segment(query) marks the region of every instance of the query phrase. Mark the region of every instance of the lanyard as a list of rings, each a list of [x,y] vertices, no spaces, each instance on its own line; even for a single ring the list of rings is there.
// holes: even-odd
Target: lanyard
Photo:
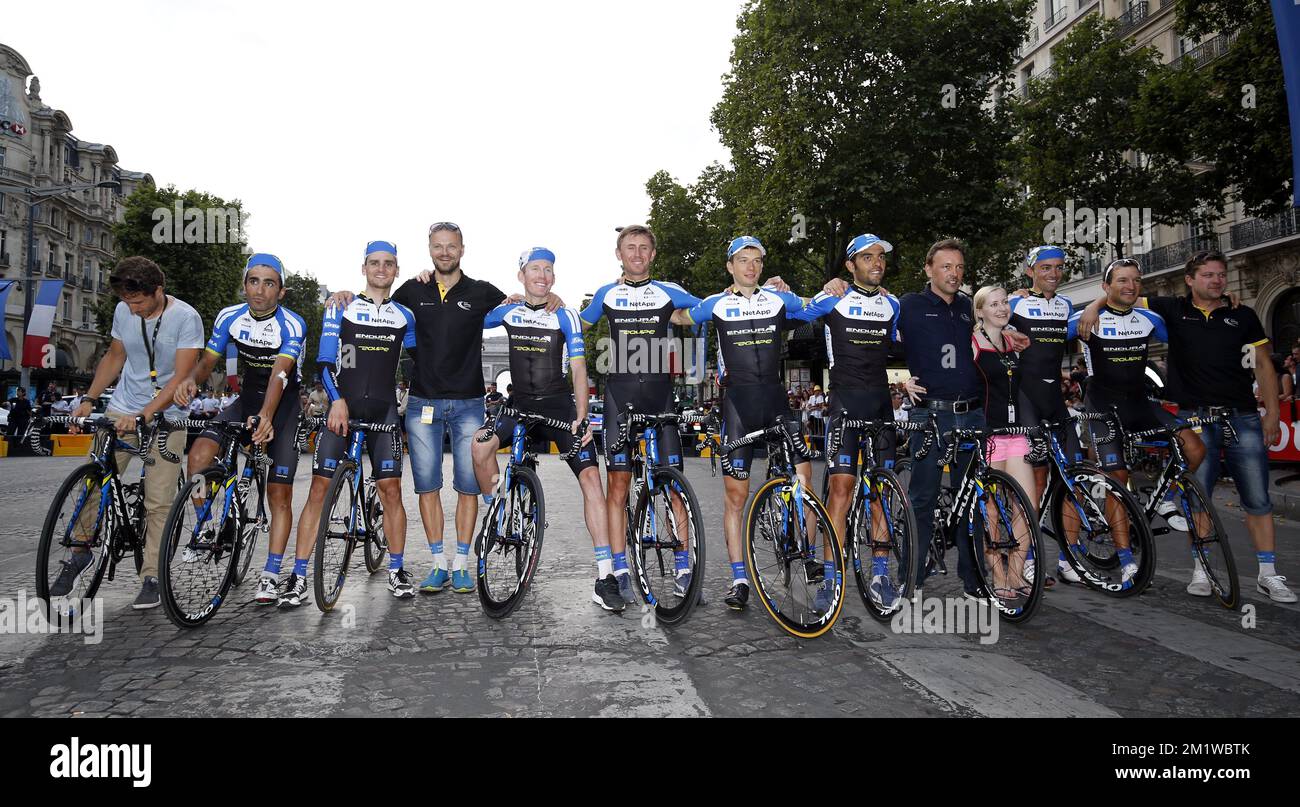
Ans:
[[[149,340],[144,319],[141,319],[141,328],[142,338],[148,358],[150,380],[154,390],[155,397],[162,391],[157,382],[158,372],[155,365],[155,347],[163,317],[169,300],[165,295],[163,308],[153,326],[153,337],[152,342]]]
[[[980,332],[993,348],[993,351],[1006,371],[1008,388],[1008,423],[1014,425],[1016,421],[1016,412],[1015,403],[1017,395],[1017,391],[1013,375],[1018,363],[1018,357],[1010,351],[1000,351],[981,323],[979,327]]]

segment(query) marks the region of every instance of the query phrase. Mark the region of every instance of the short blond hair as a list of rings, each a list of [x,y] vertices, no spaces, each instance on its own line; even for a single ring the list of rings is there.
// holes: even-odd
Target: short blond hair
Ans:
[[[980,310],[994,292],[1000,290],[1006,293],[1005,287],[998,285],[988,285],[980,288],[975,294],[973,300],[973,307],[974,319],[973,330],[982,324],[982,319],[980,314]]]
[[[639,224],[634,224],[622,228],[619,233],[616,244],[616,249],[620,249],[622,243],[625,238],[633,235],[644,235],[650,239],[652,250],[657,249],[657,241],[655,236],[651,229],[647,226]]]

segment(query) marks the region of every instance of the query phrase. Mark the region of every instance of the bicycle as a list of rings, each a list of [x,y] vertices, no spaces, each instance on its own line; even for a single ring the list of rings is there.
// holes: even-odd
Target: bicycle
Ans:
[[[1031,500],[1016,480],[1007,473],[988,465],[985,458],[985,443],[994,436],[1034,435],[1039,427],[1008,427],[988,429],[955,429],[947,433],[946,448],[941,464],[952,467],[959,451],[971,451],[973,457],[952,489],[952,505],[945,513],[936,512],[936,528],[928,551],[926,573],[928,578],[932,569],[946,571],[943,556],[948,546],[955,546],[960,526],[964,522],[981,593],[1009,622],[1023,623],[1032,617],[1042,600],[1044,576],[1036,572],[1036,559],[1043,557],[1042,536]],[[937,421],[932,413],[923,428],[927,433],[926,443],[915,459],[922,460],[937,436]]]
[[[510,458],[494,492],[493,501],[484,517],[475,541],[475,551],[478,558],[477,590],[484,613],[493,619],[503,619],[519,607],[535,575],[547,526],[541,481],[536,472],[536,453],[529,440],[530,429],[541,426],[569,432],[572,423],[503,406],[487,421],[492,424],[504,416],[515,420],[510,449]],[[569,449],[559,458],[567,462],[581,450],[586,428],[585,422]],[[494,436],[494,431],[490,429],[476,440],[486,442]]]
[[[328,613],[336,604],[346,581],[352,555],[358,543],[362,543],[365,567],[370,574],[377,572],[387,551],[387,541],[382,531],[382,505],[373,479],[366,477],[361,460],[369,433],[389,434],[392,440],[399,441],[399,425],[375,423],[349,419],[347,424],[349,440],[346,454],[336,468],[326,493],[315,543],[313,569],[315,601],[320,611]],[[310,418],[305,423],[317,430],[324,426],[326,418]],[[400,449],[395,445],[393,455],[400,458]]]
[[[878,433],[886,429],[908,430],[909,424],[900,424],[895,421],[852,420],[846,411],[842,411],[839,428],[828,435],[826,452],[827,458],[838,454],[845,430],[854,429],[863,433],[859,448],[860,460],[855,489],[845,523],[849,565],[853,568],[859,594],[869,613],[879,621],[888,622],[912,590],[918,549],[916,519],[905,490],[892,468],[876,464],[875,443]],[[898,597],[891,603],[880,601],[871,592],[876,559],[883,559],[887,565],[885,575],[892,583]],[[823,474],[822,502],[828,501],[830,473]]]
[[[1110,415],[1092,413],[1082,413],[1057,422],[1045,422],[1035,429],[1035,444],[1029,456],[1032,460],[1044,455],[1048,461],[1049,477],[1039,504],[1040,529],[1045,518],[1050,526],[1043,530],[1056,539],[1069,565],[1088,587],[1118,597],[1137,596],[1150,584],[1155,568],[1155,547],[1150,528],[1139,504],[1127,488],[1087,459],[1068,463],[1059,436],[1062,429],[1073,429],[1077,423],[1104,422],[1111,432],[1099,442],[1108,443],[1115,437]],[[1127,589],[1119,578],[1117,528],[1133,556],[1139,570]]]
[[[815,638],[827,632],[834,624],[844,604],[844,554],[823,502],[798,478],[794,467],[803,456],[783,420],[729,442],[719,449],[724,470],[733,478],[748,479],[748,471],[733,470],[727,456],[736,449],[762,441],[767,446],[767,479],[751,496],[742,515],[745,528],[745,561],[749,578],[769,615],[786,631],[800,638]],[[815,597],[826,579],[825,561],[831,562],[831,599],[822,610],[814,606]]]
[[[54,623],[61,617],[74,617],[79,602],[94,598],[106,576],[111,583],[119,563],[131,557],[137,576],[142,568],[147,526],[143,482],[147,469],[156,463],[149,455],[150,443],[146,421],[141,416],[135,419],[136,446],[120,439],[114,420],[102,415],[83,418],[56,416],[35,419],[28,431],[29,446],[35,455],[50,456],[52,452],[43,445],[40,434],[46,426],[67,425],[94,430],[90,461],[76,468],[59,487],[43,522],[36,563],[36,590],[38,599],[45,603],[49,620]],[[131,452],[141,460],[141,473],[138,482],[123,484],[115,455],[120,451]]]
[[[370,528],[367,533],[368,538],[363,545],[363,559],[365,568],[371,576],[383,569],[383,560],[388,550],[387,536],[383,529],[384,510],[382,500],[378,493],[375,480],[367,476],[364,480],[364,491],[363,498],[369,517]],[[312,438],[320,439],[319,432],[325,428],[326,416],[300,418],[296,440],[301,453],[310,453],[312,449]]]
[[[1224,444],[1231,444],[1237,437],[1227,417],[1214,415],[1204,417],[1194,416],[1183,419],[1175,426],[1164,426],[1133,432],[1126,431],[1116,417],[1115,422],[1127,455],[1148,448],[1168,449],[1169,456],[1149,495],[1145,496],[1143,511],[1147,523],[1152,523],[1162,502],[1172,491],[1178,512],[1186,522],[1193,556],[1208,578],[1215,598],[1224,608],[1236,609],[1240,602],[1240,588],[1235,561],[1227,535],[1213,502],[1190,469],[1176,433],[1184,429],[1219,423],[1224,427]],[[1152,536],[1169,534],[1171,527],[1152,527]]]
[[[703,518],[698,498],[683,472],[669,465],[660,466],[659,429],[676,429],[679,423],[710,423],[710,416],[684,416],[674,413],[649,414],[637,412],[628,404],[618,434],[609,448],[610,455],[626,447],[633,482],[625,505],[628,557],[632,575],[643,602],[653,608],[656,621],[671,625],[682,622],[702,599],[705,553]],[[678,569],[678,555],[686,552],[685,567]],[[640,428],[640,435],[634,435],[632,430]]]
[[[231,588],[240,584],[248,573],[259,534],[269,531],[269,517],[265,506],[266,470],[270,463],[259,445],[243,446],[261,420],[254,416],[251,430],[244,422],[176,421],[159,428],[157,433],[158,449],[166,460],[179,463],[180,457],[167,451],[165,432],[173,428],[215,428],[221,433],[216,460],[181,486],[168,515],[159,552],[159,588],[164,612],[177,627],[195,628],[211,619],[226,600]],[[238,462],[242,454],[244,461],[242,470]]]

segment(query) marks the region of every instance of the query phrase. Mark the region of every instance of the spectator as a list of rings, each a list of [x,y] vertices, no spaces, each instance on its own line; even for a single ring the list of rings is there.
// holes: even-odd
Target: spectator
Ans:
[[[1077,386],[1081,397],[1086,393],[1086,388],[1088,377],[1087,365],[1084,358],[1078,358],[1074,366],[1074,369],[1070,372],[1069,377],[1073,384]]]
[[[190,404],[188,410],[189,417],[192,419],[204,419],[204,402],[202,392],[195,395]]]
[[[325,417],[328,407],[330,403],[328,395],[324,390],[322,382],[317,380],[312,391],[308,397],[309,404],[308,413],[310,417]]]
[[[206,419],[212,419],[221,411],[220,400],[213,393],[206,393],[204,401],[203,412]]]
[[[403,380],[398,383],[396,393],[396,397],[399,417],[404,427],[405,418],[409,395],[409,383]]]
[[[55,382],[50,381],[46,389],[40,395],[37,400],[40,410],[41,417],[47,417],[53,412],[53,406],[61,400],[61,395],[56,388]]]
[[[504,400],[504,396],[498,391],[495,383],[489,382],[486,386],[485,399],[485,407],[486,411],[489,416],[494,416]]]
[[[8,416],[10,445],[11,449],[16,448],[19,440],[26,430],[32,415],[32,405],[27,396],[26,388],[18,387],[14,398],[9,400],[9,412]]]
[[[897,421],[908,421],[908,415],[903,405],[903,394],[896,389],[891,392],[891,400],[894,418]]]

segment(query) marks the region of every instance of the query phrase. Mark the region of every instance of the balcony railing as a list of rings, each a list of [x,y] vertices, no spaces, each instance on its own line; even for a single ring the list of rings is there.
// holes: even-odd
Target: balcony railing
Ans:
[[[1289,208],[1280,215],[1262,219],[1252,219],[1231,227],[1229,233],[1231,249],[1236,250],[1273,240],[1297,234],[1297,216],[1294,208]]]
[[[1144,274],[1149,274],[1183,266],[1197,252],[1215,250],[1221,250],[1220,237],[1216,234],[1205,234],[1153,249],[1144,255],[1135,256],[1140,260]]]
[[[1149,4],[1143,0],[1135,5],[1130,6],[1129,10],[1117,18],[1118,25],[1113,35],[1117,38],[1122,38],[1143,22],[1149,15]]]
[[[0,266],[6,267],[10,267],[10,259],[8,253],[0,253]]]
[[[1044,23],[1044,31],[1048,31],[1065,20],[1068,15],[1068,8],[1063,5],[1052,14],[1048,16]]]
[[[81,288],[85,290],[93,290],[94,286],[93,280],[88,277],[83,277],[81,280]]]
[[[1221,34],[1189,50],[1182,55],[1181,60],[1192,61],[1198,69],[1227,53],[1236,37],[1236,32],[1228,35]]]

